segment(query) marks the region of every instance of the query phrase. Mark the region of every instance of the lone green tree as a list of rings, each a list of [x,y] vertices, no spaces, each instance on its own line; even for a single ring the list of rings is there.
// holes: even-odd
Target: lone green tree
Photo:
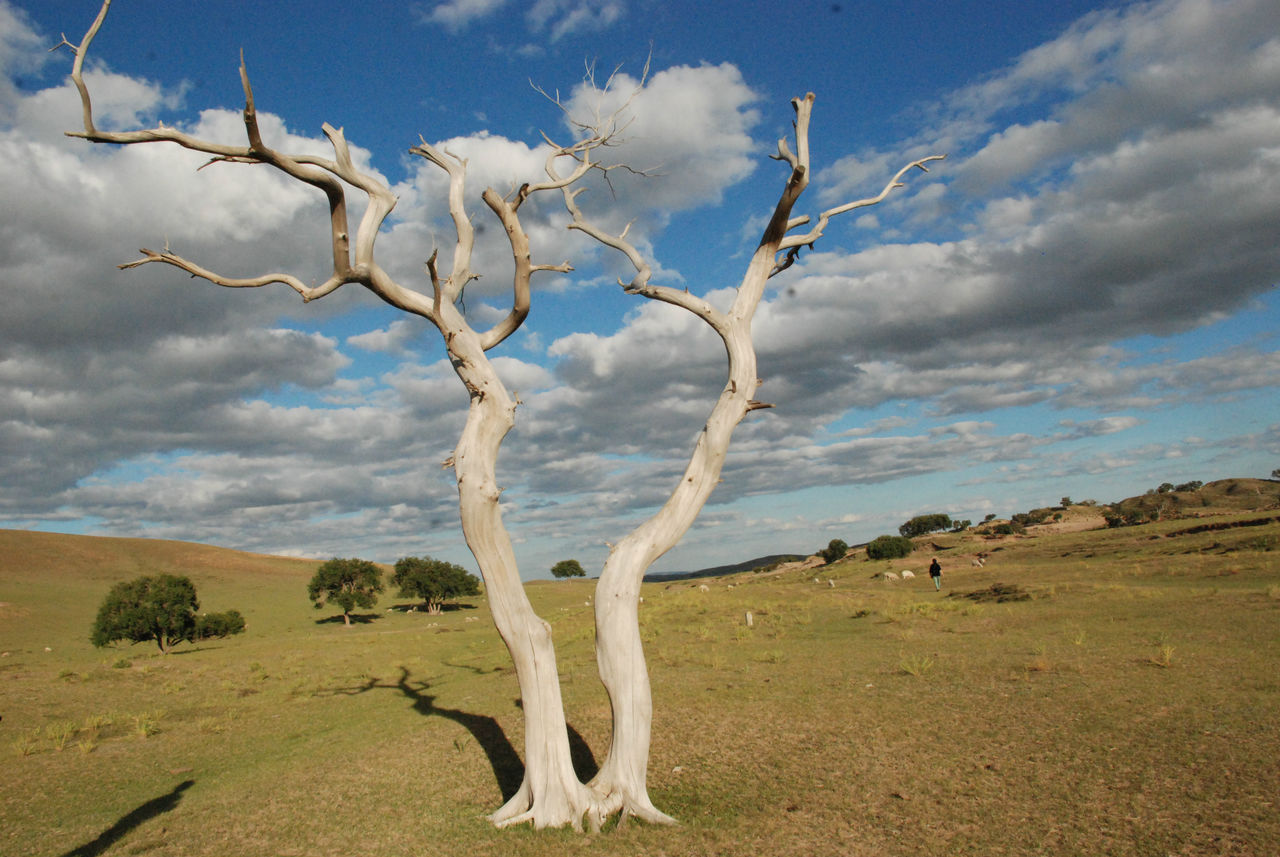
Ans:
[[[316,609],[321,609],[327,604],[334,604],[341,608],[345,626],[351,626],[351,612],[356,608],[372,608],[376,602],[378,594],[384,590],[381,569],[372,562],[355,558],[332,558],[321,565],[308,585],[308,594]]]
[[[479,580],[462,567],[452,563],[428,557],[404,557],[396,562],[391,582],[399,588],[400,597],[419,597],[427,604],[427,613],[440,614],[446,602],[455,598],[479,594]]]
[[[186,576],[162,574],[154,576],[145,576],[115,585],[109,592],[101,605],[91,631],[91,641],[95,647],[104,647],[116,641],[140,642],[154,641],[162,653],[168,653],[175,644],[193,639],[197,624],[195,612],[199,607],[195,587]]]
[[[84,69],[86,57],[111,5],[106,0],[79,44],[63,43],[75,53],[71,79],[80,95],[83,130],[72,135],[100,145],[171,144],[209,156],[213,165],[259,165],[316,190],[328,203],[326,273],[315,279],[286,271],[228,277],[172,250],[141,250],[141,257],[122,266],[166,265],[218,286],[237,289],[284,285],[310,303],[351,285],[437,329],[449,363],[468,394],[467,419],[447,464],[455,473],[462,530],[484,579],[494,623],[513,660],[525,724],[523,782],[490,820],[500,826],[530,822],[537,828],[588,824],[597,829],[611,816],[667,823],[675,821],[652,804],[647,785],[652,723],[652,696],[639,622],[640,583],[653,563],[676,546],[698,517],[720,480],[734,431],[749,413],[772,405],[755,397],[761,384],[751,324],[773,278],[789,270],[804,252],[823,240],[833,219],[879,203],[904,184],[904,176],[944,157],[930,154],[902,166],[874,196],[828,202],[808,213],[798,206],[815,173],[809,140],[815,95],[792,98],[792,133],[778,140],[774,157],[783,168],[778,194],[737,286],[715,301],[690,288],[657,283],[647,241],[628,238],[632,216],[609,217],[583,211],[580,195],[588,178],[628,166],[607,161],[630,124],[633,98],[597,89],[598,110],[586,116],[567,116],[571,139],[541,143],[542,173],[511,184],[506,193],[491,186],[480,197],[511,249],[509,309],[497,316],[465,312],[464,289],[476,278],[478,217],[468,209],[467,181],[475,175],[466,159],[423,140],[408,151],[426,161],[448,185],[447,208],[451,223],[439,252],[426,252],[426,276],[421,282],[396,277],[376,249],[398,199],[384,177],[364,164],[339,127],[321,126],[332,154],[282,150],[269,143],[260,125],[246,65],[240,63],[245,140],[235,144],[197,137],[182,123],[127,130],[97,127]],[[619,280],[624,294],[672,307],[707,325],[724,346],[724,383],[691,447],[684,471],[650,517],[612,543],[595,589],[596,665],[610,702],[612,725],[607,754],[591,782],[582,782],[574,769],[551,625],[537,614],[522,584],[513,541],[504,521],[496,463],[504,440],[515,424],[517,403],[490,353],[520,330],[531,312],[534,274],[572,271],[571,263],[535,262],[522,207],[548,212],[558,196],[562,224],[610,252],[627,273]]]
[[[847,543],[840,539],[832,539],[826,548],[818,552],[818,555],[822,557],[826,564],[831,564],[845,557],[848,552],[848,547]]]
[[[909,538],[921,536],[934,532],[948,529],[953,525],[950,516],[944,513],[934,513],[914,517],[900,526],[899,531],[901,536]]]
[[[554,578],[561,579],[575,577],[585,577],[585,571],[577,559],[568,559],[557,562],[550,570]]]

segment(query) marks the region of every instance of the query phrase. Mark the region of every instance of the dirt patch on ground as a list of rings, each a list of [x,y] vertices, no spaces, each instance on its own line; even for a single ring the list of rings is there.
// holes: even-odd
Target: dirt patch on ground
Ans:
[[[1100,514],[1088,515],[1073,516],[1062,521],[1045,523],[1028,527],[1028,533],[1038,534],[1051,533],[1071,533],[1106,528],[1106,519]]]
[[[950,593],[947,598],[962,598],[977,602],[990,602],[999,603],[1031,600],[1032,594],[1015,584],[993,583],[989,588],[963,593]]]

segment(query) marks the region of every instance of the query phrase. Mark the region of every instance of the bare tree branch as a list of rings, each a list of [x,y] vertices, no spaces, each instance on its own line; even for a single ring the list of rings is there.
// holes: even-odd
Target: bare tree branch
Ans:
[[[213,156],[204,166],[217,163],[265,164],[320,190],[327,197],[330,213],[332,272],[321,287],[309,288],[293,275],[274,273],[248,278],[233,278],[214,273],[175,254],[149,252],[143,258],[126,264],[126,268],[157,261],[171,264],[216,284],[231,287],[252,287],[273,283],[286,283],[308,301],[323,297],[346,283],[361,283],[397,306],[416,306],[419,302],[404,293],[377,269],[372,256],[377,233],[396,202],[388,187],[355,169],[343,134],[327,125],[323,128],[334,149],[336,161],[308,155],[286,155],[267,146],[261,136],[252,89],[246,65],[241,55],[240,74],[245,100],[243,119],[248,146],[233,146],[206,140],[160,123],[154,129],[113,132],[100,132],[94,123],[92,101],[82,72],[89,47],[107,15],[111,0],[104,0],[98,15],[79,45],[73,45],[64,37],[62,43],[74,52],[72,79],[80,95],[84,130],[67,134],[94,142],[127,145],[167,141],[189,150]],[[355,263],[351,260],[346,194],[343,181],[365,193],[369,200],[357,232]]]
[[[182,257],[167,251],[160,252],[142,248],[143,258],[118,265],[119,270],[129,269],[156,262],[170,265],[216,285],[232,288],[254,288],[277,283],[286,284],[300,295],[306,303],[331,293],[342,284],[341,280],[332,277],[319,287],[308,287],[297,278],[291,275],[282,273],[274,273],[248,278],[228,278],[204,268]]]
[[[931,155],[912,162],[903,167],[888,181],[880,193],[874,196],[840,205],[824,211],[820,214],[817,224],[808,232],[802,235],[789,235],[780,243],[780,249],[787,250],[786,256],[778,261],[770,276],[773,276],[790,267],[798,256],[800,249],[805,246],[811,246],[822,237],[831,218],[856,209],[877,204],[887,198],[893,190],[905,187],[905,183],[899,180],[913,168],[928,173],[927,163],[945,159],[946,155]],[[787,231],[809,223],[808,215],[790,221],[787,226]]]
[[[557,271],[567,273],[573,269],[567,261],[559,265],[535,265],[531,262],[529,240],[521,224],[516,211],[519,201],[509,202],[490,188],[483,193],[483,200],[502,222],[506,230],[515,265],[513,280],[513,308],[505,319],[483,334],[481,338],[482,348],[487,351],[503,341],[522,325],[530,310],[531,299],[530,280],[534,271]]]

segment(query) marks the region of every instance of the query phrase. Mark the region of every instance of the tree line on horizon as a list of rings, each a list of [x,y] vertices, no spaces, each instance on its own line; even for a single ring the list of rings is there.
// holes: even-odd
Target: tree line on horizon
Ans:
[[[155,642],[163,654],[179,643],[227,637],[245,632],[246,622],[238,610],[198,614],[199,603],[193,582],[185,576],[160,574],[118,583],[107,594],[92,625],[90,639],[95,646],[104,647],[116,642]],[[1137,496],[1100,506],[1095,500],[1074,501],[1065,495],[1058,505],[1019,512],[983,531],[996,535],[1021,534],[1030,526],[1060,519],[1071,506],[1099,507],[1108,527],[1134,526],[1180,511],[1187,503],[1179,495],[1199,493],[1206,485],[1201,479],[1178,483],[1165,482]],[[345,626],[351,626],[355,609],[371,609],[387,586],[380,566],[364,559],[336,557],[322,563],[307,586],[308,596],[317,610],[329,605],[339,608]],[[399,597],[421,599],[422,609],[429,614],[439,614],[450,600],[480,594],[479,579],[461,566],[428,557],[403,557],[396,562],[388,583],[398,588]],[[974,528],[970,520],[953,520],[947,513],[928,513],[913,517],[898,527],[899,535],[879,535],[864,546],[867,557],[872,560],[904,558],[915,550],[914,539],[938,532],[961,532]],[[585,577],[585,570],[576,558],[556,562],[549,571],[555,579]],[[851,547],[838,537],[816,552],[828,565],[847,557]],[[989,513],[978,526],[991,525],[997,516]],[[1271,472],[1271,481],[1280,481],[1280,467]]]
[[[1131,526],[1157,520],[1164,516],[1181,510],[1187,504],[1176,495],[1197,494],[1206,486],[1202,480],[1191,480],[1181,483],[1164,482],[1140,495],[1103,505],[1091,499],[1076,502],[1069,496],[1062,497],[1058,505],[1037,508],[1012,514],[1008,520],[996,522],[996,514],[988,514],[977,526],[980,530],[995,535],[1015,535],[1025,533],[1028,527],[1048,522],[1062,520],[1067,509],[1074,506],[1098,507],[1108,527]],[[898,535],[880,535],[864,545],[868,559],[894,559],[908,556],[915,549],[914,539],[938,532],[961,532],[975,528],[970,519],[952,519],[947,513],[928,513],[915,516],[898,527]],[[815,552],[829,565],[848,555],[850,546],[841,539],[832,539],[826,547]],[[1271,471],[1270,481],[1280,481],[1280,467]]]
[[[99,649],[116,642],[154,642],[165,655],[178,643],[233,636],[245,632],[247,622],[238,610],[200,614],[196,588],[188,576],[160,574],[117,583],[104,598],[90,631],[90,642]],[[350,626],[355,608],[372,608],[386,587],[380,566],[367,560],[335,557],[320,565],[307,587],[308,596],[318,610],[329,604],[340,608],[344,625]],[[450,599],[479,594],[479,580],[460,566],[430,557],[404,557],[397,561],[389,583],[399,588],[399,597],[420,598],[425,612],[438,615]]]

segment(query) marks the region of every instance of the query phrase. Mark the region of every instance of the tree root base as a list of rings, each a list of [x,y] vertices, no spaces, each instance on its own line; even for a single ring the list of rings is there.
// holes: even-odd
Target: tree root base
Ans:
[[[625,801],[618,795],[592,795],[583,806],[561,806],[555,809],[535,804],[531,806],[526,796],[519,794],[487,819],[499,829],[531,823],[535,829],[571,827],[579,833],[588,829],[594,833],[600,832],[608,821],[616,816],[618,829],[626,827],[632,818],[654,825],[679,825],[678,821],[657,809],[646,798],[642,801]]]

